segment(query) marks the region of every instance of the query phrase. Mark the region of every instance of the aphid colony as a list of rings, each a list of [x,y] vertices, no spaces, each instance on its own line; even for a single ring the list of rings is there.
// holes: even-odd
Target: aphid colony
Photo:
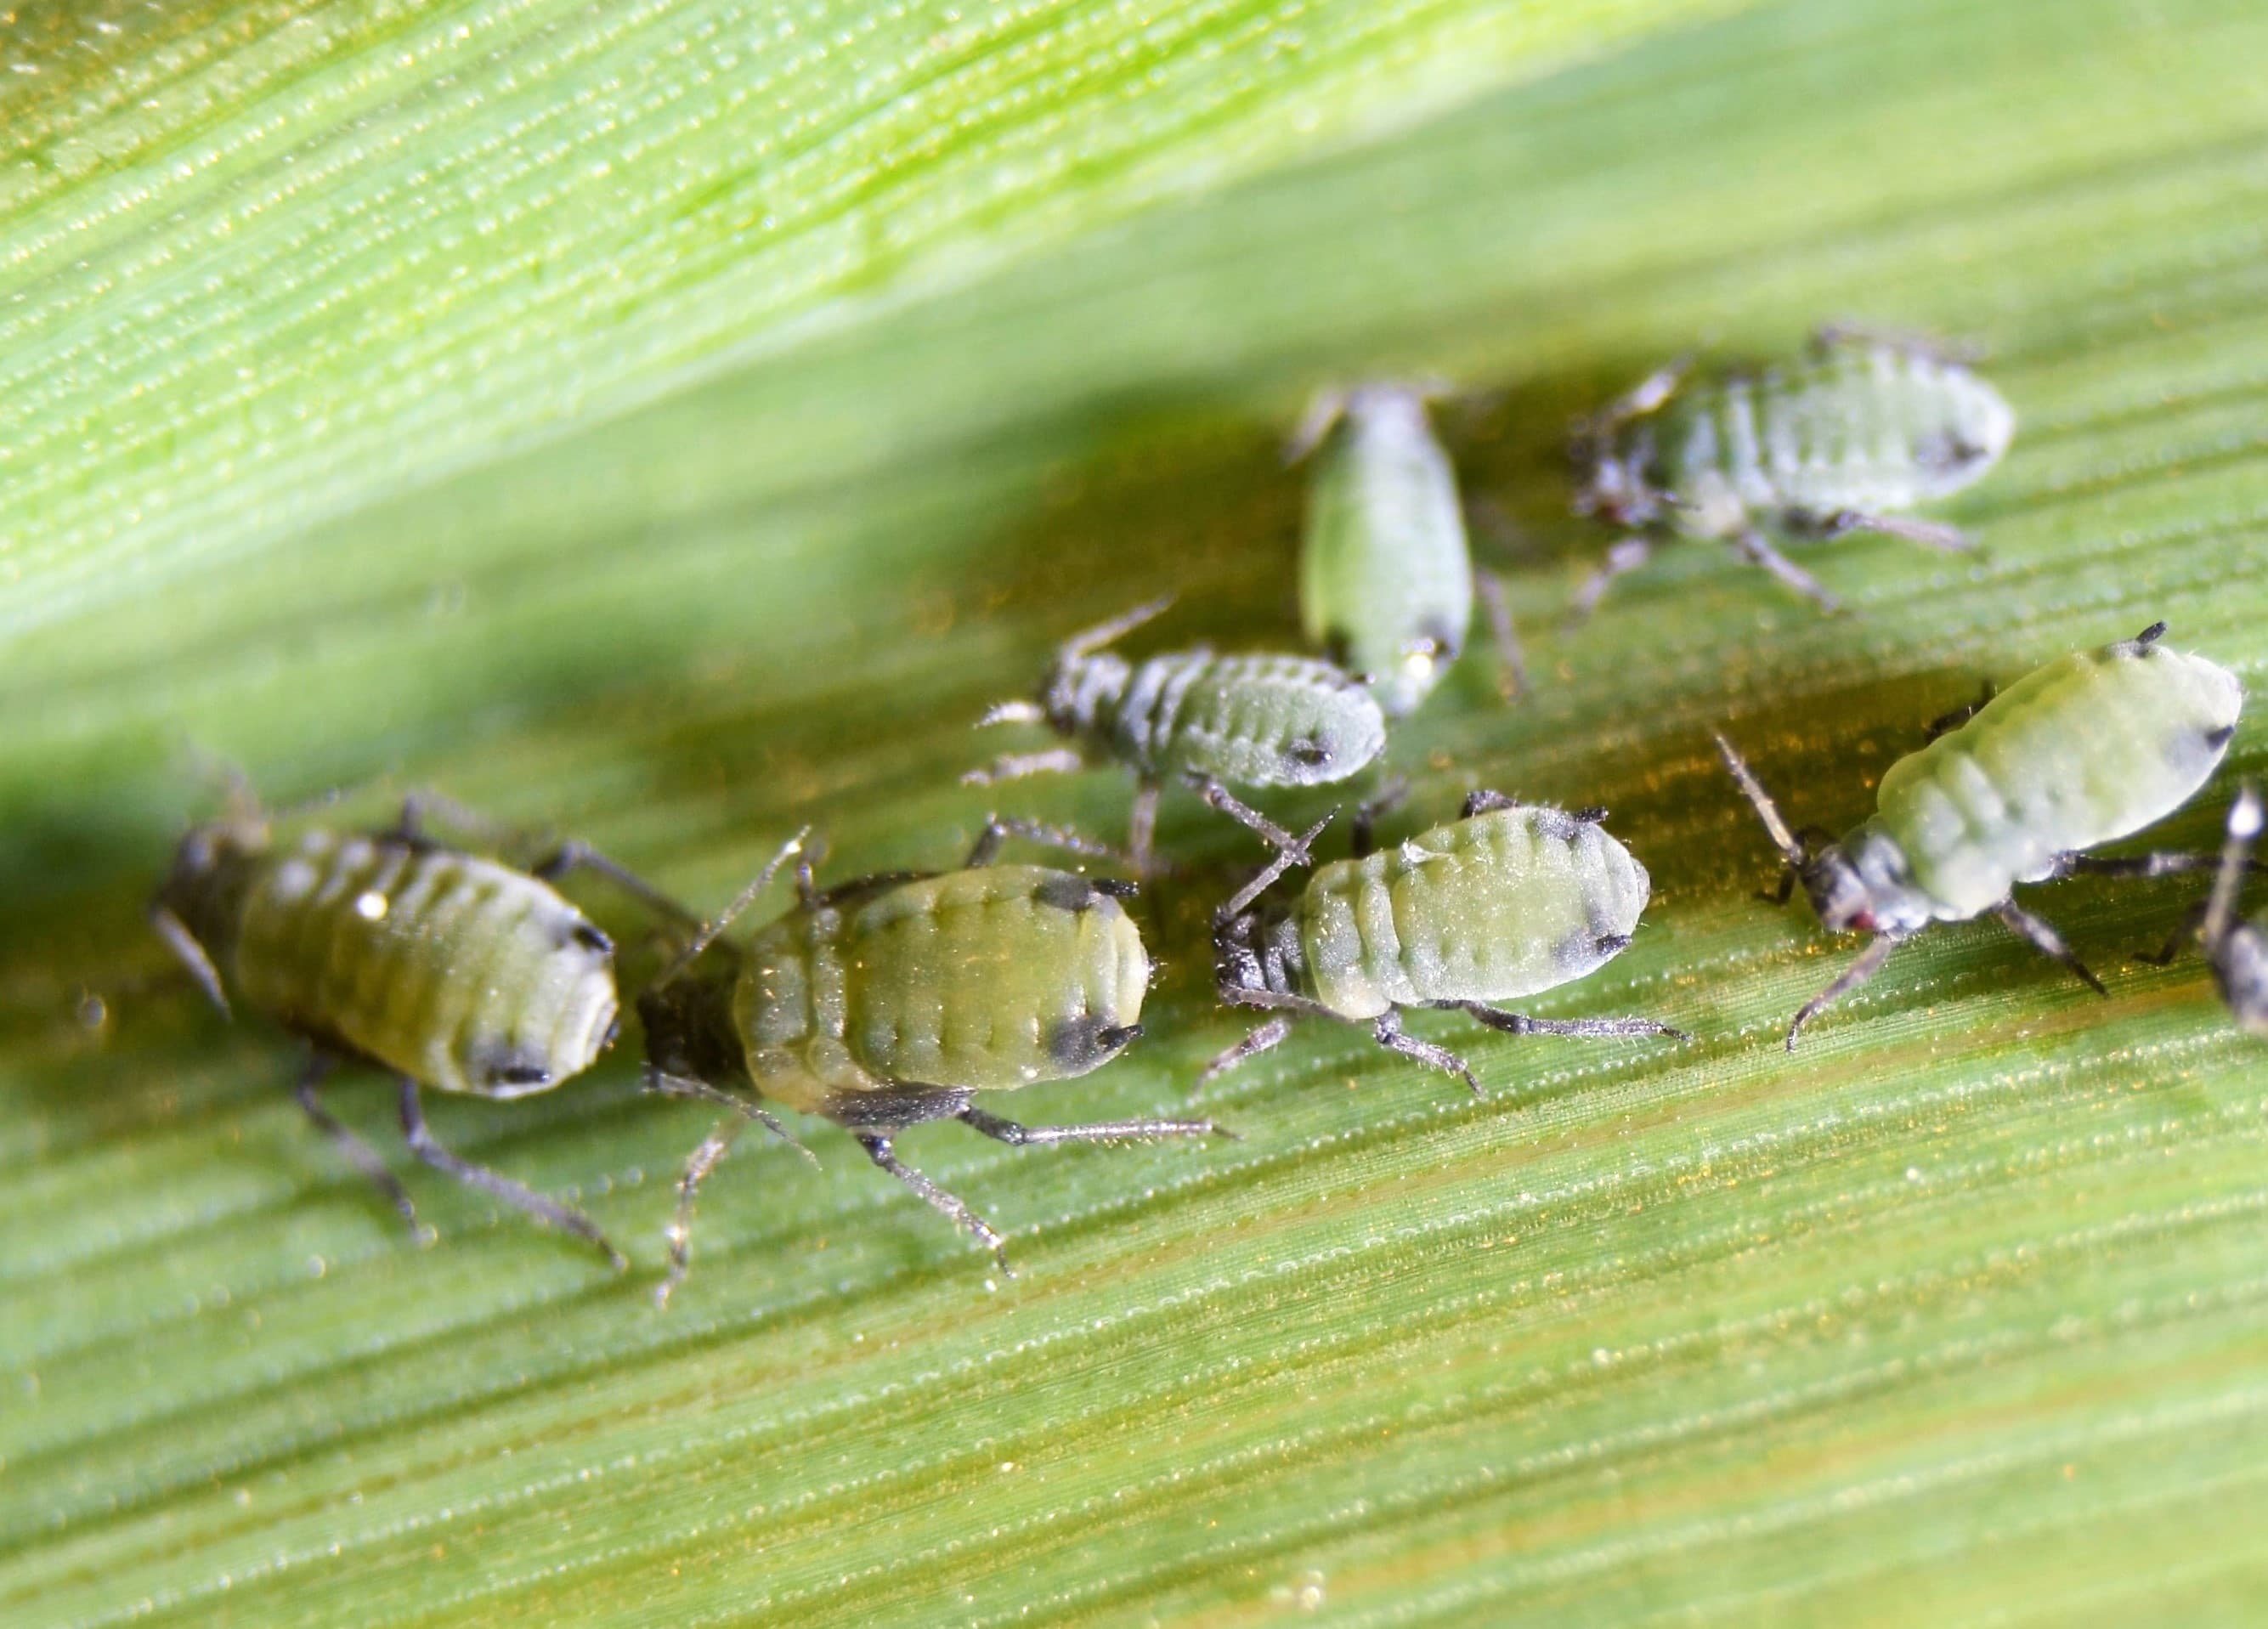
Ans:
[[[1447,1010],[1513,1036],[1690,1040],[1653,1017],[1541,1017],[1503,1006],[1583,979],[1631,945],[1650,894],[1649,873],[1591,807],[1571,812],[1475,791],[1455,820],[1377,847],[1370,829],[1392,793],[1362,807],[1349,859],[1314,861],[1329,816],[1294,836],[1236,793],[1348,783],[1381,762],[1389,724],[1416,711],[1459,656],[1476,602],[1488,608],[1506,675],[1520,659],[1493,577],[1474,567],[1454,473],[1417,387],[1378,382],[1318,397],[1292,448],[1311,466],[1299,596],[1307,636],[1327,654],[1219,654],[1201,645],[1131,660],[1112,647],[1167,607],[1150,603],[1066,639],[1032,697],[996,705],[982,723],[1044,725],[1066,744],[1002,758],[964,778],[987,785],[1110,761],[1136,778],[1127,851],[996,814],[961,866],[817,883],[807,832],[792,838],[724,913],[707,922],[601,854],[571,843],[524,870],[437,841],[429,815],[477,831],[477,817],[433,799],[412,799],[384,831],[277,836],[277,822],[244,806],[188,833],[151,910],[158,931],[218,1006],[261,1012],[313,1047],[295,1095],[309,1117],[415,1225],[410,1200],[379,1154],[328,1114],[317,1088],[338,1061],[363,1060],[396,1076],[402,1132],[419,1160],[624,1260],[581,1211],[444,1149],[423,1119],[422,1089],[505,1099],[556,1088],[587,1069],[617,1035],[615,945],[555,884],[578,870],[610,881],[656,922],[666,962],[637,994],[649,1088],[728,1109],[682,1171],[662,1300],[685,1278],[696,1193],[748,1121],[796,1141],[774,1109],[813,1115],[847,1130],[873,1162],[1007,1263],[1005,1239],[979,1213],[900,1159],[895,1139],[907,1127],[947,1118],[1009,1146],[1227,1135],[1203,1117],[1029,1126],[980,1108],[976,1097],[1089,1074],[1137,1041],[1153,962],[1127,903],[1136,882],[998,859],[1011,837],[1152,874],[1157,800],[1176,781],[1261,836],[1276,855],[1212,914],[1218,998],[1268,1016],[1203,1072],[1206,1080],[1284,1042],[1300,1016],[1365,1025],[1379,1045],[1483,1089],[1467,1058],[1406,1028],[1409,1013]],[[1779,900],[1800,882],[1823,927],[1874,936],[1852,963],[1793,1017],[1786,1041],[1927,926],[1989,915],[2099,991],[2103,987],[2050,925],[2014,902],[2014,888],[2084,873],[2144,877],[2213,867],[2213,890],[2163,956],[2194,935],[2240,1024],[2268,1036],[2268,937],[2235,911],[2264,814],[2249,785],[2231,809],[2221,855],[2089,853],[2171,815],[2203,789],[2233,739],[2242,694],[2227,669],[2164,645],[2163,627],[2048,663],[1945,726],[1882,776],[1874,813],[1838,840],[1789,828],[1758,777],[1721,733],[1716,747],[1786,863]],[[1943,549],[1966,546],[1957,532],[1906,512],[1975,481],[2006,452],[2014,421],[2005,402],[1966,365],[1915,339],[1839,330],[1790,367],[1691,382],[1668,368],[1577,428],[1580,512],[1727,542],[1828,609],[1833,598],[1765,538],[1881,531]],[[1644,534],[1624,540],[1575,599],[1580,614],[1652,548]],[[725,934],[786,868],[794,903],[743,941]],[[1313,867],[1294,896],[1268,896],[1298,867]]]

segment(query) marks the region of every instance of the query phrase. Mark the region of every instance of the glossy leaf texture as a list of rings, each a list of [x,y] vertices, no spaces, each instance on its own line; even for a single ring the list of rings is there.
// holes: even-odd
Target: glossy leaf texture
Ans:
[[[1762,901],[1775,858],[1708,743],[1733,733],[1800,823],[1854,823],[1882,769],[1981,684],[2157,621],[2257,687],[2268,663],[2268,18],[2235,0],[1830,0],[1771,6],[1041,8],[441,5],[77,9],[83,28],[13,13],[0,108],[0,1615],[11,1624],[2050,1623],[2257,1620],[2268,1441],[2268,1072],[2195,961],[2140,965],[2202,889],[2195,879],[2059,884],[2029,896],[2105,977],[2102,999],[1988,925],[1933,932],[1786,1054],[1785,1021],[1857,947]],[[585,1205],[634,1256],[630,1277],[409,1165],[379,1082],[342,1079],[333,1101],[394,1156],[441,1238],[423,1249],[297,1116],[291,1043],[170,984],[139,913],[182,822],[211,805],[194,751],[236,758],[279,800],[385,776],[339,820],[428,782],[515,823],[585,836],[704,907],[722,902],[800,823],[824,829],[828,875],[950,863],[994,807],[1120,836],[1128,786],[1111,771],[982,790],[956,777],[1012,739],[968,728],[988,703],[1028,689],[1059,637],[1167,590],[1180,600],[1147,640],[1290,644],[1300,486],[1278,449],[1313,386],[1381,372],[1445,374],[1465,389],[1440,415],[1527,638],[1533,691],[1507,709],[1477,645],[1389,749],[1425,823],[1476,785],[1611,813],[1656,888],[1632,948],[1534,1011],[1661,1016],[1697,1040],[1588,1044],[1412,1021],[1474,1059],[1486,1098],[1326,1024],[1202,1089],[1197,1069],[1244,1027],[1211,1001],[1205,916],[1258,857],[1248,834],[1173,796],[1144,925],[1166,969],[1126,1058],[993,1105],[1037,1122],[1197,1110],[1242,1134],[1208,1148],[1010,1149],[932,1126],[900,1147],[1009,1232],[1010,1280],[821,1126],[818,1168],[749,1138],[703,1199],[693,1279],[667,1314],[651,1305],[676,1169],[710,1117],[637,1094],[635,1033],[585,1080],[516,1104],[438,1103],[436,1128],[463,1151]],[[1854,536],[1800,557],[1856,613],[1828,621],[1714,544],[1670,545],[1577,630],[1560,614],[1613,534],[1568,513],[1565,425],[1675,354],[1769,359],[1838,317],[1974,341],[2021,420],[2003,467],[1940,512],[1982,543],[1966,557]],[[2210,793],[2154,837],[2202,847],[2263,738],[2248,717]],[[632,967],[652,964],[637,918],[589,890]]]

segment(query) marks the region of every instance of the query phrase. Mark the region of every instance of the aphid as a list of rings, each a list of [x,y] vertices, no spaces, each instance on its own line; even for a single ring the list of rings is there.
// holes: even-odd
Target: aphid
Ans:
[[[707,1098],[788,1135],[755,1099],[821,1117],[850,1131],[873,1162],[992,1250],[1007,1272],[1005,1240],[982,1216],[895,1157],[892,1139],[905,1127],[949,1118],[1012,1146],[1214,1134],[1211,1121],[1158,1119],[1027,1128],[974,1106],[974,1095],[1082,1076],[1116,1058],[1140,1032],[1139,1014],[1152,969],[1138,927],[1121,903],[1133,886],[1034,866],[992,864],[1005,837],[1017,834],[1092,853],[1101,851],[1070,834],[994,816],[961,869],[933,874],[889,872],[817,889],[801,837],[791,842],[714,925],[704,930],[637,1003],[647,1030],[649,1086],[657,1090]],[[687,1272],[695,1194],[744,1122],[723,1123],[690,1158],[682,1180],[663,1301]],[[798,904],[740,948],[716,937],[794,859]]]
[[[1140,781],[1131,823],[1131,849],[1138,869],[1148,870],[1159,789],[1169,778],[1250,787],[1307,786],[1344,781],[1366,767],[1385,747],[1385,721],[1376,697],[1342,669],[1321,660],[1285,654],[1218,655],[1204,646],[1151,657],[1137,664],[1102,648],[1166,609],[1171,600],[1160,599],[1076,635],[1061,646],[1036,698],[996,704],[979,724],[1038,723],[1133,770]],[[962,778],[967,784],[985,784],[1085,767],[1078,748],[1005,756]]]
[[[2263,805],[2257,789],[2247,782],[2228,811],[2225,844],[2209,897],[2158,954],[2141,958],[2162,966],[2171,962],[2185,939],[2196,934],[2222,996],[2243,1030],[2255,1036],[2268,1040],[2268,932],[2259,923],[2239,918],[2237,909],[2245,871],[2253,866],[2252,852],[2264,824]]]
[[[378,1154],[322,1107],[317,1089],[341,1060],[363,1060],[397,1076],[400,1118],[409,1149],[423,1162],[603,1249],[618,1269],[627,1264],[584,1213],[450,1152],[436,1142],[421,1109],[420,1087],[501,1100],[550,1090],[588,1068],[616,1035],[618,1002],[610,940],[543,879],[435,842],[423,831],[423,813],[443,805],[431,796],[407,800],[395,829],[365,834],[311,829],[283,840],[257,812],[239,811],[193,828],[182,840],[151,910],[154,927],[225,1015],[233,1004],[264,1014],[308,1041],[314,1050],[293,1092],[307,1115],[416,1227],[413,1204]],[[541,869],[553,877],[587,859],[586,851],[571,847]]]
[[[1499,581],[1473,566],[1455,474],[1427,418],[1427,391],[1401,383],[1374,382],[1317,396],[1288,449],[1292,459],[1317,452],[1308,489],[1300,582],[1301,615],[1307,637],[1373,690],[1388,720],[1409,715],[1425,700],[1462,651],[1477,593],[1486,602],[1510,697],[1521,682],[1521,660]]]
[[[2007,452],[2015,416],[2001,395],[1962,361],[1916,337],[1832,327],[1816,334],[1811,354],[1792,366],[1685,384],[1683,361],[1655,374],[1577,430],[1572,451],[1587,483],[1575,507],[1633,528],[1668,527],[1688,536],[1721,540],[1825,609],[1838,608],[1834,596],[1766,540],[1762,526],[1818,539],[1870,530],[1948,551],[1971,546],[1957,529],[1900,512],[1951,495],[1982,477]],[[1642,534],[1621,541],[1576,596],[1576,615],[1588,615],[1616,577],[1645,563],[1653,544]]]
[[[1602,829],[1603,809],[1570,814],[1480,790],[1467,797],[1458,820],[1371,853],[1366,818],[1357,822],[1357,857],[1322,866],[1287,909],[1253,910],[1254,903],[1287,867],[1302,863],[1321,824],[1295,839],[1223,796],[1216,800],[1279,848],[1278,856],[1214,916],[1218,992],[1230,1005],[1275,1010],[1278,1014],[1207,1066],[1208,1079],[1282,1042],[1294,1017],[1307,1014],[1367,1024],[1381,1046],[1462,1078],[1476,1095],[1483,1088],[1462,1057],[1404,1032],[1401,1014],[1410,1008],[1456,1010],[1504,1033],[1600,1037],[1655,1036],[1690,1038],[1672,1027],[1647,1018],[1539,1019],[1492,1006],[1583,978],[1627,947],[1650,892],[1646,869]]]
[[[1874,976],[1898,944],[1936,922],[1965,921],[1987,913],[2102,993],[2103,987],[2049,925],[2014,903],[2011,887],[2078,874],[2157,875],[2212,865],[2213,856],[2169,853],[2101,859],[2080,851],[2138,832],[2177,810],[2205,785],[2233,736],[2242,698],[2237,679],[2211,660],[2163,648],[2161,622],[2129,640],[2066,656],[2033,671],[1883,774],[1875,814],[1837,842],[1820,831],[1791,832],[1764,788],[1727,740],[1715,738],[1727,764],[1786,861],[1779,899],[1800,881],[1829,932],[1863,931],[1877,936],[1846,970],[1797,1014],[1787,1033],[1790,1050],[1808,1019]]]

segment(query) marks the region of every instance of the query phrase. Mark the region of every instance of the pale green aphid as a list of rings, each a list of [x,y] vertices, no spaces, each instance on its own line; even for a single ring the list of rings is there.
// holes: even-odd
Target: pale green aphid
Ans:
[[[1254,903],[1287,867],[1301,861],[1316,830],[1289,843],[1250,811],[1229,810],[1280,846],[1279,856],[1215,915],[1216,981],[1223,1001],[1278,1014],[1208,1066],[1207,1079],[1281,1043],[1300,1014],[1367,1023],[1380,1045],[1462,1078],[1476,1095],[1483,1088],[1462,1057],[1405,1033],[1401,1016],[1406,1008],[1457,1010],[1505,1033],[1602,1037],[1659,1035],[1685,1039],[1683,1033],[1654,1020],[1634,1018],[1544,1020],[1494,1006],[1584,978],[1628,946],[1650,893],[1646,870],[1601,826],[1605,813],[1526,806],[1485,790],[1468,796],[1460,819],[1381,850],[1318,867],[1299,897],[1283,908],[1253,910]],[[1358,851],[1367,848],[1366,819],[1358,824]]]
[[[1300,608],[1306,636],[1372,690],[1388,720],[1407,716],[1431,693],[1464,646],[1477,591],[1487,599],[1510,693],[1520,674],[1520,654],[1498,583],[1474,567],[1455,473],[1428,419],[1426,389],[1398,383],[1373,382],[1317,397],[1289,449],[1295,458],[1314,451],[1300,570]]]
[[[1117,1056],[1135,1037],[1152,969],[1137,925],[1120,902],[1132,886],[1033,866],[991,864],[1004,837],[1015,833],[1094,853],[1094,845],[1047,829],[995,817],[961,869],[937,874],[885,873],[818,890],[799,837],[637,1002],[647,1032],[649,1083],[654,1089],[713,1100],[787,1135],[757,1100],[820,1116],[850,1131],[873,1161],[991,1249],[1007,1271],[1004,1238],[967,1205],[897,1159],[891,1139],[906,1126],[949,1118],[1012,1146],[1212,1134],[1211,1121],[1157,1119],[1029,1128],[974,1107],[974,1095],[1084,1076]],[[686,1276],[695,1194],[744,1122],[724,1122],[688,1161],[671,1239],[672,1269],[662,1299]],[[798,904],[740,947],[716,936],[794,859]]]
[[[1934,923],[1967,920],[1988,913],[2101,992],[2103,988],[2048,924],[2014,903],[2012,887],[2076,874],[2154,875],[2212,865],[2213,856],[2166,853],[2105,859],[2081,851],[2139,832],[2183,807],[2209,779],[2234,733],[2242,699],[2237,678],[2210,660],[2162,647],[2162,622],[2129,640],[2066,656],[2033,671],[1884,773],[1876,814],[1836,842],[1819,831],[1791,832],[1758,779],[1722,735],[1716,738],[1726,763],[1788,863],[1781,897],[1800,881],[1825,928],[1878,935],[1851,967],[1798,1013],[1787,1033],[1790,1050],[1808,1019],[1874,976],[1896,945]]]
[[[2243,920],[2237,914],[2244,873],[2253,867],[2252,853],[2264,827],[2264,807],[2257,789],[2247,782],[2228,811],[2225,843],[2211,895],[2159,954],[2142,957],[2161,966],[2171,962],[2183,940],[2196,934],[2220,993],[2243,1030],[2257,1038],[2268,1039],[2268,931],[2257,920]]]
[[[398,1077],[400,1119],[410,1150],[426,1163],[601,1248],[619,1269],[624,1261],[583,1213],[449,1152],[434,1139],[423,1114],[419,1087],[506,1100],[553,1088],[586,1070],[615,1037],[618,1001],[610,940],[541,877],[435,843],[423,834],[421,812],[438,800],[411,798],[396,829],[364,835],[313,829],[280,839],[267,818],[247,810],[195,827],[183,839],[151,910],[153,925],[225,1014],[234,1004],[268,1015],[314,1048],[294,1093],[306,1114],[416,1226],[412,1203],[378,1154],[322,1108],[317,1088],[340,1060],[365,1061]],[[546,869],[555,875],[578,862],[574,850],[563,851]]]
[[[1962,361],[1918,336],[1831,327],[1817,333],[1810,356],[1756,375],[1727,373],[1688,386],[1683,362],[1658,372],[1577,430],[1573,451],[1585,484],[1575,506],[1631,528],[1666,527],[1687,536],[1722,540],[1826,609],[1837,608],[1834,596],[1769,542],[1764,527],[1819,539],[1868,530],[1952,551],[1970,546],[1957,528],[1909,517],[1903,512],[1950,496],[1984,475],[2005,453],[2014,436],[2014,415],[2000,394]],[[1653,545],[1642,534],[1622,541],[1576,596],[1577,615],[1588,614],[1616,577],[1645,563]]]
[[[1219,655],[1202,646],[1130,662],[1104,647],[1167,608],[1171,598],[1162,598],[1072,637],[1059,649],[1035,700],[1011,701],[988,710],[979,727],[1005,723],[1042,723],[1094,754],[1125,765],[1139,778],[1130,844],[1138,868],[1147,870],[1159,789],[1167,779],[1251,787],[1308,786],[1345,781],[1372,763],[1385,748],[1385,719],[1375,697],[1344,671],[1319,659],[1282,654]],[[991,784],[1036,774],[1077,770],[1087,761],[1078,747],[1005,756],[962,778],[967,784]]]

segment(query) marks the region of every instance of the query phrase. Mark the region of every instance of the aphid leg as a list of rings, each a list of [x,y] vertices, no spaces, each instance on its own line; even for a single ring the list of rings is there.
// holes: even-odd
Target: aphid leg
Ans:
[[[669,1262],[666,1278],[653,1292],[656,1306],[666,1309],[675,1291],[689,1273],[689,1248],[690,1230],[699,1187],[724,1159],[747,1122],[735,1118],[720,1121],[690,1156],[678,1183],[678,1202],[673,1220],[665,1230]]]
[[[1129,813],[1129,851],[1132,868],[1138,877],[1151,878],[1155,860],[1154,839],[1157,817],[1162,792],[1161,785],[1147,779],[1138,783]]]
[[[1306,836],[1297,837],[1232,794],[1223,784],[1212,777],[1193,774],[1189,778],[1191,785],[1211,807],[1239,822],[1283,853],[1292,854],[1295,864],[1309,863],[1307,846],[1336,814],[1335,810]]]
[[[792,858],[799,861],[797,877],[799,899],[808,905],[813,897],[806,844],[812,829],[806,824],[790,838],[714,921],[703,925],[688,912],[685,918],[698,925],[696,934],[655,979],[653,988],[658,990],[672,982],[769,888],[781,866]]]
[[[746,1097],[723,1090],[703,1080],[669,1073],[649,1065],[644,1089],[655,1095],[706,1102],[732,1110],[745,1119],[761,1124],[773,1135],[796,1150],[815,1169],[821,1163],[817,1155],[792,1132],[779,1118]]]
[[[1550,1035],[1584,1038],[1608,1038],[1659,1036],[1690,1043],[1694,1037],[1689,1033],[1660,1021],[1643,1018],[1539,1019],[1487,1006],[1478,1002],[1453,1000],[1431,1003],[1437,1009],[1461,1011],[1492,1028],[1512,1035]]]
[[[2199,902],[2184,911],[2179,924],[2162,946],[2157,951],[2143,950],[2133,953],[2133,960],[2161,968],[2171,965],[2186,945],[2199,935],[2207,917],[2210,902]]]
[[[660,918],[679,925],[699,928],[700,918],[634,872],[581,840],[569,840],[530,869],[532,875],[547,881],[557,881],[574,871],[588,871],[609,882]]]
[[[1988,679],[1984,683],[1978,698],[1933,719],[1926,727],[1926,741],[1933,741],[1965,724],[1990,704],[1997,693],[1997,685]]]
[[[1903,939],[1885,932],[1875,937],[1842,974],[1798,1011],[1787,1031],[1786,1049],[1794,1050],[1800,1033],[1812,1018],[1874,977]]]
[[[423,1115],[418,1083],[406,1076],[399,1077],[401,1119],[406,1140],[412,1153],[423,1162],[550,1225],[597,1245],[617,1272],[626,1271],[629,1263],[592,1220],[581,1212],[547,1197],[500,1173],[463,1159],[440,1146],[433,1138]]]
[[[1047,722],[1047,712],[1040,703],[1026,698],[1019,698],[996,704],[987,709],[975,727],[983,728],[1005,724],[1043,724]]]
[[[1866,532],[1897,538],[1942,552],[1966,552],[1975,549],[1977,542],[1954,526],[1909,517],[1887,516],[1845,509],[1829,515],[1816,523],[1815,529],[1824,537],[1832,538],[1855,532]]]
[[[1634,534],[1619,541],[1609,549],[1602,565],[1587,579],[1572,601],[1567,619],[1570,625],[1578,625],[1589,618],[1616,579],[1643,565],[1650,557],[1653,545],[1650,539]]]
[[[178,916],[162,905],[152,905],[149,917],[151,926],[225,1019],[232,1015],[217,971],[204,948]]]
[[[2217,870],[2208,898],[2191,909],[2159,953],[2137,952],[2136,959],[2158,966],[2169,965],[2192,935],[2198,937],[2209,959],[2220,954],[2235,923],[2245,872],[2256,865],[2251,854],[2263,828],[2264,812],[2260,795],[2251,782],[2245,782],[2228,812],[2224,847],[2213,860]],[[2190,860],[2198,856],[2143,856],[2145,861],[2161,858]]]
[[[1320,388],[1310,396],[1300,418],[1284,445],[1282,458],[1287,467],[1301,462],[1321,445],[1345,410],[1349,394],[1344,387],[1328,387]]]
[[[965,869],[980,869],[993,863],[1006,838],[1012,836],[1088,857],[1123,860],[1126,858],[1108,846],[1071,829],[994,813],[988,814],[985,826],[963,863]]]
[[[1044,774],[1075,772],[1086,767],[1084,759],[1075,748],[1059,748],[1023,754],[1006,754],[995,758],[990,764],[965,772],[961,778],[961,785],[990,785]]]
[[[2225,853],[2156,851],[2136,856],[2101,857],[2078,853],[2059,856],[2050,881],[2074,875],[2093,875],[2129,879],[2145,879],[2218,869],[2225,864]],[[2239,872],[2264,870],[2263,863],[2248,858],[2238,863]]]
[[[293,1087],[294,1098],[314,1125],[335,1144],[343,1156],[380,1190],[420,1240],[429,1236],[419,1226],[412,1201],[378,1152],[365,1140],[331,1115],[319,1100],[319,1087],[336,1065],[336,1058],[319,1048],[311,1053],[308,1062]]]
[[[1764,568],[1786,586],[1814,601],[1823,612],[1833,613],[1843,608],[1840,601],[1815,579],[1782,554],[1761,533],[1749,527],[1728,540],[1743,559]]]
[[[868,1131],[853,1134],[875,1165],[898,1180],[940,1213],[972,1235],[993,1253],[1004,1276],[1016,1276],[1006,1254],[1005,1239],[992,1226],[959,1198],[933,1183],[926,1176],[896,1159],[890,1138]]]
[[[2060,963],[2101,996],[2108,994],[2102,982],[2083,964],[2056,930],[2044,920],[2021,909],[2010,899],[1993,908],[1993,916],[2012,932],[2042,953]]]
[[[1984,358],[1984,348],[1974,343],[1950,340],[1918,330],[1855,321],[1837,321],[1819,325],[1809,336],[1814,353],[1824,354],[1842,345],[1871,344],[1952,365],[1971,366]]]
[[[957,1117],[970,1128],[989,1138],[1016,1146],[1071,1143],[1136,1141],[1181,1136],[1221,1136],[1234,1139],[1234,1134],[1208,1120],[1146,1119],[1049,1126],[1027,1126],[969,1106]]]
[[[1405,778],[1394,776],[1382,784],[1378,792],[1359,806],[1351,823],[1352,851],[1357,859],[1366,857],[1374,850],[1374,827],[1378,820],[1399,806],[1408,795],[1409,783]]]
[[[1241,1041],[1214,1057],[1200,1072],[1197,1084],[1203,1086],[1219,1075],[1233,1070],[1249,1059],[1278,1045],[1290,1035],[1292,1026],[1292,1016],[1287,1014],[1281,1014],[1256,1028]]]
[[[1495,571],[1476,567],[1472,573],[1474,588],[1483,608],[1499,660],[1498,692],[1504,701],[1510,704],[1529,689],[1523,651],[1513,620],[1503,580]]]
[[[1486,1095],[1469,1064],[1458,1054],[1407,1034],[1402,1028],[1398,1011],[1390,1008],[1373,1021],[1372,1033],[1378,1043],[1390,1050],[1462,1079],[1476,1096]]]
[[[2263,829],[2264,812],[2261,797],[2252,782],[2243,782],[2228,815],[2225,844],[2203,925],[2204,943],[2209,955],[2217,955],[2226,940],[2235,916],[2244,872],[2251,862],[2251,851]]]

